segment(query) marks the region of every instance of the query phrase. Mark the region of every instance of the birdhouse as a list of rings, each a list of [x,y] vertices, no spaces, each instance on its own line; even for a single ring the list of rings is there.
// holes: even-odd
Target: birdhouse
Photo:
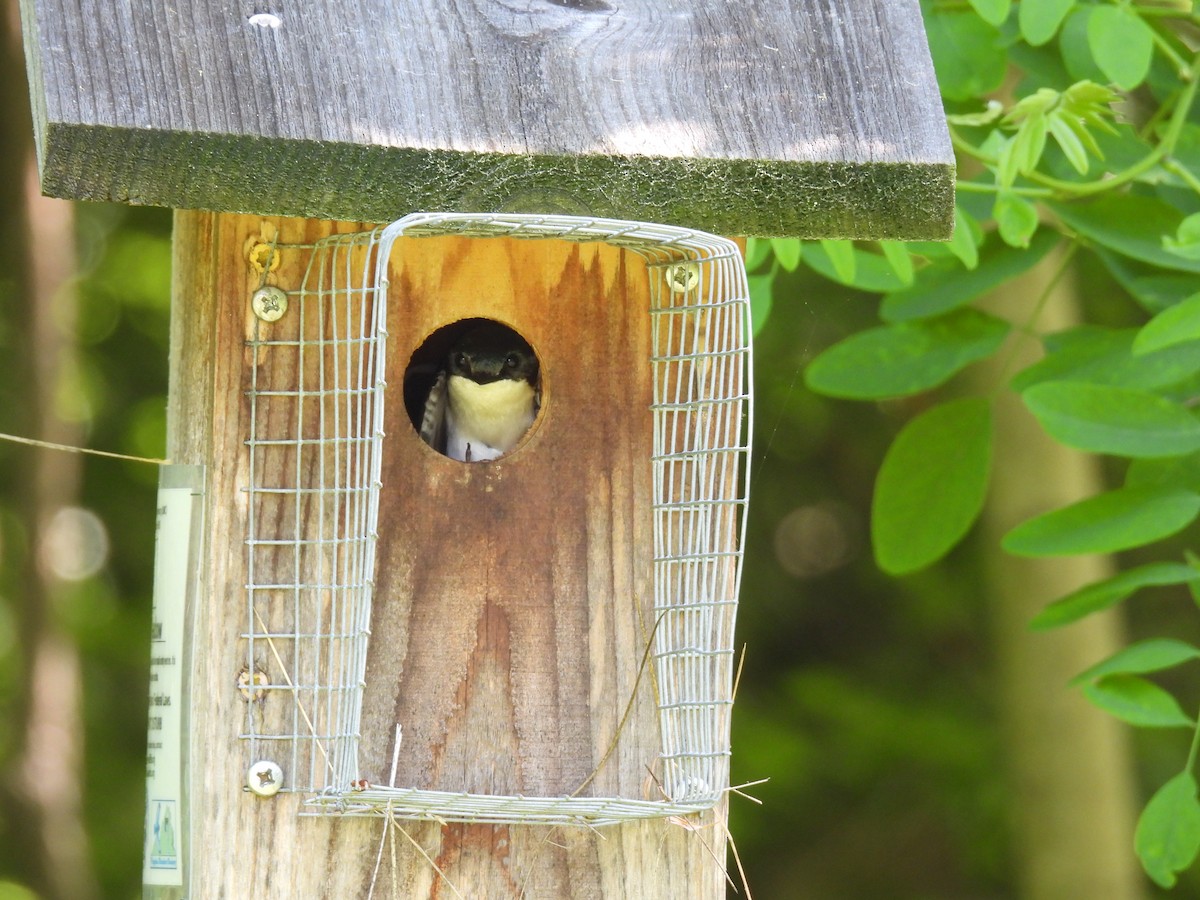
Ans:
[[[706,810],[727,790],[734,620],[745,495],[749,360],[748,297],[740,253],[733,242],[682,228],[553,215],[415,214],[381,229],[327,237],[311,248],[272,243],[271,253],[304,257],[305,276],[292,290],[259,289],[260,311],[247,344],[244,487],[247,559],[246,674],[269,699],[247,706],[247,766],[264,757],[283,761],[283,784],[322,812],[514,823],[598,824]],[[497,359],[519,370],[518,354],[536,361],[536,377],[488,378],[484,388],[518,384],[531,414],[502,454],[481,443],[455,455],[420,433],[434,388],[421,372],[446,360],[432,383],[441,384],[480,330],[501,335]],[[546,647],[575,665],[546,666]],[[416,401],[399,388],[417,381]]]
[[[735,664],[733,633],[747,497],[751,394],[749,296],[738,244],[720,235],[944,239],[953,224],[953,162],[915,0],[831,5],[771,0],[732,15],[725,5],[582,2],[381,3],[232,6],[213,0],[182,8],[31,0],[22,5],[43,189],[55,195],[174,206],[176,222],[168,455],[179,465],[164,474],[156,578],[155,716],[148,792],[146,878],[151,896],[368,896],[384,884],[393,896],[723,896],[722,856]]]

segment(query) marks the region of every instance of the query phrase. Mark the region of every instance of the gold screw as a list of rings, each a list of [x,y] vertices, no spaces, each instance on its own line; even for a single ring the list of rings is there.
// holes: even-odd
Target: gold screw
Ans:
[[[278,269],[281,261],[281,256],[276,246],[269,243],[260,242],[255,244],[248,253],[248,260],[253,270],[258,274],[262,274],[268,271],[274,271]]]

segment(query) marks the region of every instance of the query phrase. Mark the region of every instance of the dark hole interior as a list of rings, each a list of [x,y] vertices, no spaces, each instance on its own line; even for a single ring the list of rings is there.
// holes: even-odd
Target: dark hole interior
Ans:
[[[452,322],[437,329],[413,352],[404,374],[404,400],[406,412],[414,429],[419,431],[423,415],[426,400],[439,372],[445,367],[450,350],[465,333],[475,326],[485,322],[495,322],[485,317],[471,317]],[[500,323],[496,323],[516,334],[520,333]]]

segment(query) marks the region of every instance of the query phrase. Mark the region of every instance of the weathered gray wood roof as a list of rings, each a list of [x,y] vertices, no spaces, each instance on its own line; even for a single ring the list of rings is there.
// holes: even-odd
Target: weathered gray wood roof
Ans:
[[[728,233],[844,237],[945,237],[952,225],[953,160],[916,0],[390,0],[21,0],[43,191],[59,197],[380,222],[416,210],[552,210],[661,221]]]

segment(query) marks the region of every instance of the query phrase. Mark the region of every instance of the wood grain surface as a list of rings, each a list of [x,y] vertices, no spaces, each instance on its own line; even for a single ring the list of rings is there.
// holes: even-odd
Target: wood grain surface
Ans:
[[[702,227],[719,233],[918,238],[946,237],[952,224],[954,164],[916,0],[764,0],[742,4],[703,0],[348,0],[297,3],[208,0],[166,4],[142,0],[20,0],[44,191],[57,196],[206,209],[387,221],[416,210],[578,212]],[[254,24],[274,15],[278,27]]]
[[[440,455],[419,440],[395,391],[386,412],[376,592],[364,706],[363,751],[372,779],[382,783],[390,763],[395,723],[405,727],[397,784],[454,791],[551,796],[570,794],[584,783],[613,741],[652,629],[651,406],[648,285],[640,258],[604,245],[506,239],[408,238],[394,247],[389,318],[389,381],[395,384],[413,353],[433,330],[465,318],[486,316],[506,323],[525,336],[539,356],[543,401],[539,419],[521,447],[495,463],[464,464]],[[585,793],[641,798],[642,784],[661,749],[651,678],[644,679],[619,751]]]
[[[546,380],[546,405],[532,435],[508,458],[492,464],[457,464],[422,444],[405,419],[400,394],[389,400],[378,594],[373,618],[363,724],[364,777],[381,781],[390,763],[394,722],[406,725],[399,782],[408,781],[453,789],[570,793],[600,763],[634,687],[643,634],[648,568],[646,459],[648,374],[609,362],[641,358],[648,349],[645,291],[626,253],[590,245],[419,238],[423,253],[401,254],[393,268],[390,361],[397,384],[410,352],[438,325],[466,314],[495,316],[521,329],[540,355]],[[204,564],[187,650],[190,688],[184,843],[187,890],[148,889],[146,897],[373,898],[716,898],[724,896],[724,808],[680,822],[654,820],[602,829],[412,823],[389,826],[380,818],[301,817],[299,793],[260,799],[245,791],[247,702],[235,684],[245,662],[246,573],[247,339],[254,324],[248,300],[260,280],[246,256],[258,241],[304,244],[354,225],[179,211],[177,237],[168,451],[173,461],[204,464],[208,471]],[[640,695],[632,717],[589,792],[642,797],[659,737],[652,697]],[[302,276],[304,252],[286,250],[268,281],[293,288]],[[591,375],[611,367],[596,392]],[[254,703],[287,703],[283,693]]]

